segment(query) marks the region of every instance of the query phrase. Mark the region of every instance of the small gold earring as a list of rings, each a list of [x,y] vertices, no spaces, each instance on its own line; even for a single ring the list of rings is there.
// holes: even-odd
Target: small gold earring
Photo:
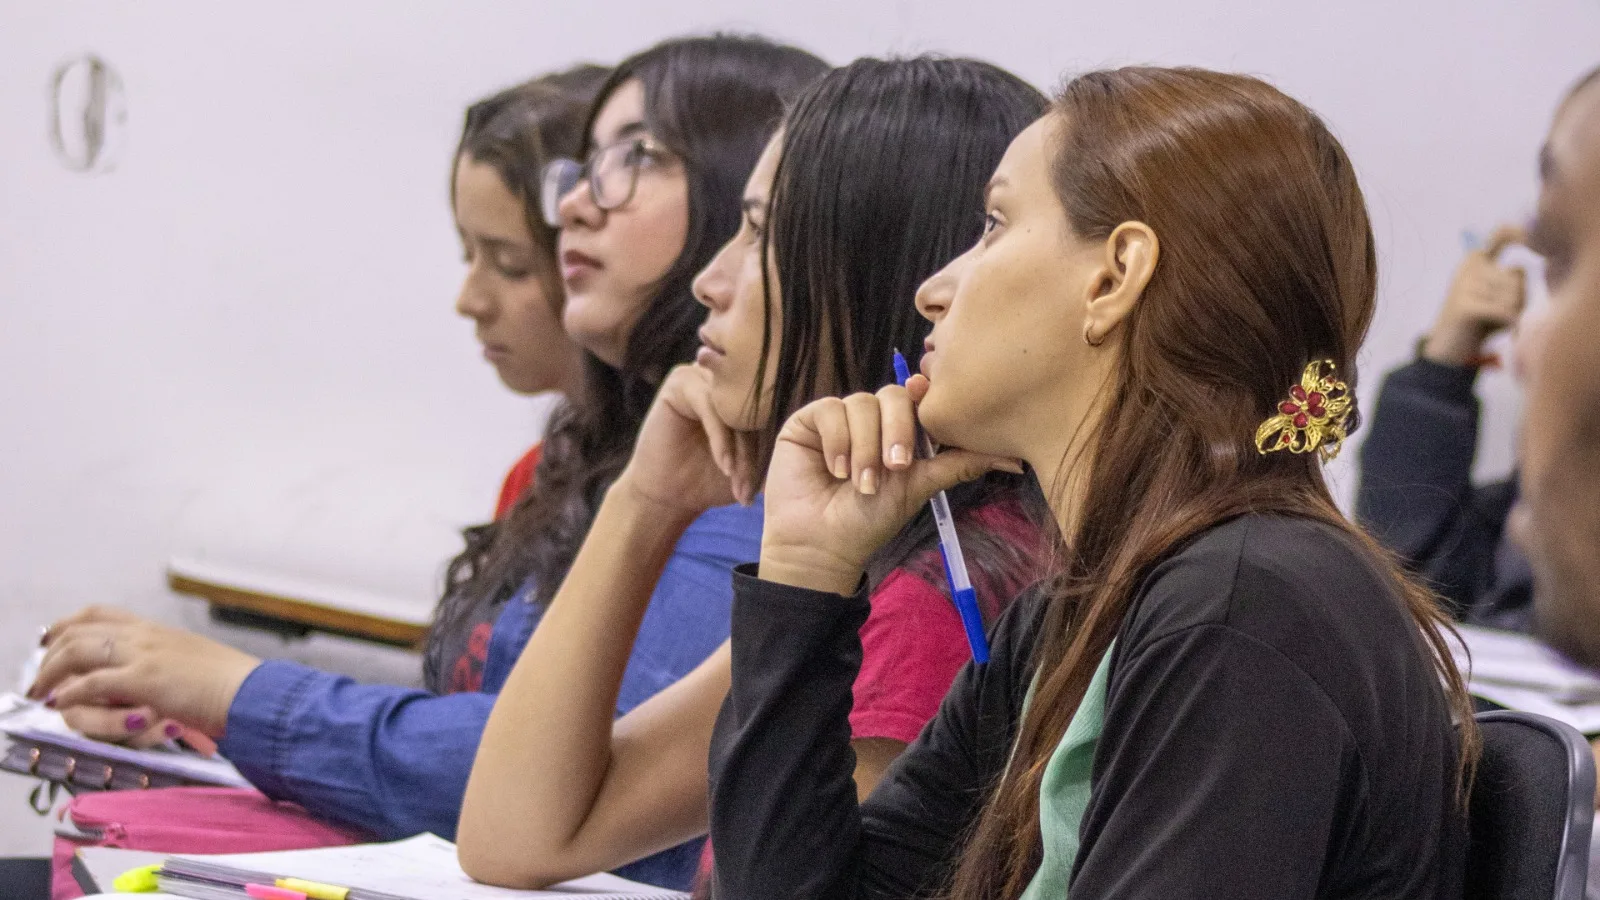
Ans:
[[[1091,327],[1090,323],[1086,322],[1083,331],[1083,338],[1086,344],[1091,347],[1099,347],[1104,340],[1103,336],[1100,340],[1094,340],[1091,336]]]

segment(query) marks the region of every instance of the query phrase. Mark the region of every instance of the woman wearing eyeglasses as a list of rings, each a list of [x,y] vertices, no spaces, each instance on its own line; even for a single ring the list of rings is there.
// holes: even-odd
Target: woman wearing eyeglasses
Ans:
[[[441,605],[440,621],[492,622],[479,689],[442,694],[393,686],[367,685],[284,661],[263,662],[213,641],[113,611],[90,610],[53,627],[35,693],[64,708],[185,723],[219,737],[222,752],[266,795],[300,804],[314,814],[391,839],[427,831],[452,837],[472,760],[496,694],[586,535],[600,498],[625,462],[656,387],[669,368],[692,358],[703,313],[689,282],[739,226],[741,188],[788,100],[827,68],[811,54],[756,38],[719,36],[665,42],[624,62],[600,88],[582,128],[579,158],[542,166],[542,187],[526,199],[576,234],[580,250],[561,237],[564,319],[583,351],[579,376],[552,420],[531,485],[512,508],[496,541],[476,532],[448,579],[455,589]],[[728,636],[732,567],[758,552],[761,511],[736,505],[709,511],[686,532],[657,586],[616,710],[625,712],[693,669]],[[698,843],[637,862],[622,874],[671,887],[688,884],[698,855]],[[114,738],[141,730],[130,725]]]

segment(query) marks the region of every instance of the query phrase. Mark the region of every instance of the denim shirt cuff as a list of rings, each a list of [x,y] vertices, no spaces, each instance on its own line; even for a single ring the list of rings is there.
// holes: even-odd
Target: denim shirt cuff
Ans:
[[[287,660],[268,660],[256,667],[242,683],[230,707],[224,735],[218,742],[219,750],[252,784],[270,797],[284,796],[284,780],[293,740],[289,732],[296,707],[318,679],[333,676]]]

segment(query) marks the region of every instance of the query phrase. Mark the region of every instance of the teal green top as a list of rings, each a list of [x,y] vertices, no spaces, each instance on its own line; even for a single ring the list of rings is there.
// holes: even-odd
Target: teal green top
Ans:
[[[1103,727],[1106,707],[1110,664],[1115,643],[1114,639],[1100,661],[1078,709],[1074,714],[1062,739],[1048,761],[1041,784],[1040,821],[1043,850],[1042,862],[1020,900],[1066,898],[1071,874],[1079,850],[1081,825],[1090,796],[1093,759]],[[1023,709],[1032,698],[1032,687]]]

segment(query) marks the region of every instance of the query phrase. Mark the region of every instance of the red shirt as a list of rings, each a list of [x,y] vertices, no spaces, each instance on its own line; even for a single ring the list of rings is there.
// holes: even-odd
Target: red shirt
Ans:
[[[450,693],[481,691],[484,667],[497,609],[485,609],[483,613],[489,617],[473,624],[460,653],[451,665],[447,688]],[[495,521],[503,521],[533,481],[535,470],[541,453],[542,445],[536,444],[510,469],[503,482],[495,507]]]
[[[511,469],[505,477],[496,505],[494,519],[499,520],[505,518],[520,497],[533,482],[535,472],[542,450],[542,444],[535,444]]]
[[[903,566],[884,578],[870,596],[870,615],[859,631],[864,657],[853,688],[853,706],[849,718],[853,739],[886,738],[910,744],[936,712],[960,668],[972,657],[961,618],[952,600],[940,589]],[[1037,571],[1018,572],[998,586],[978,585],[980,595],[987,589],[999,595],[980,598],[996,615],[1015,595],[1041,577],[1047,557],[1038,531],[1012,501],[999,501],[969,513],[987,530],[999,533],[1015,545],[1039,547]],[[938,549],[927,551],[936,557]]]

